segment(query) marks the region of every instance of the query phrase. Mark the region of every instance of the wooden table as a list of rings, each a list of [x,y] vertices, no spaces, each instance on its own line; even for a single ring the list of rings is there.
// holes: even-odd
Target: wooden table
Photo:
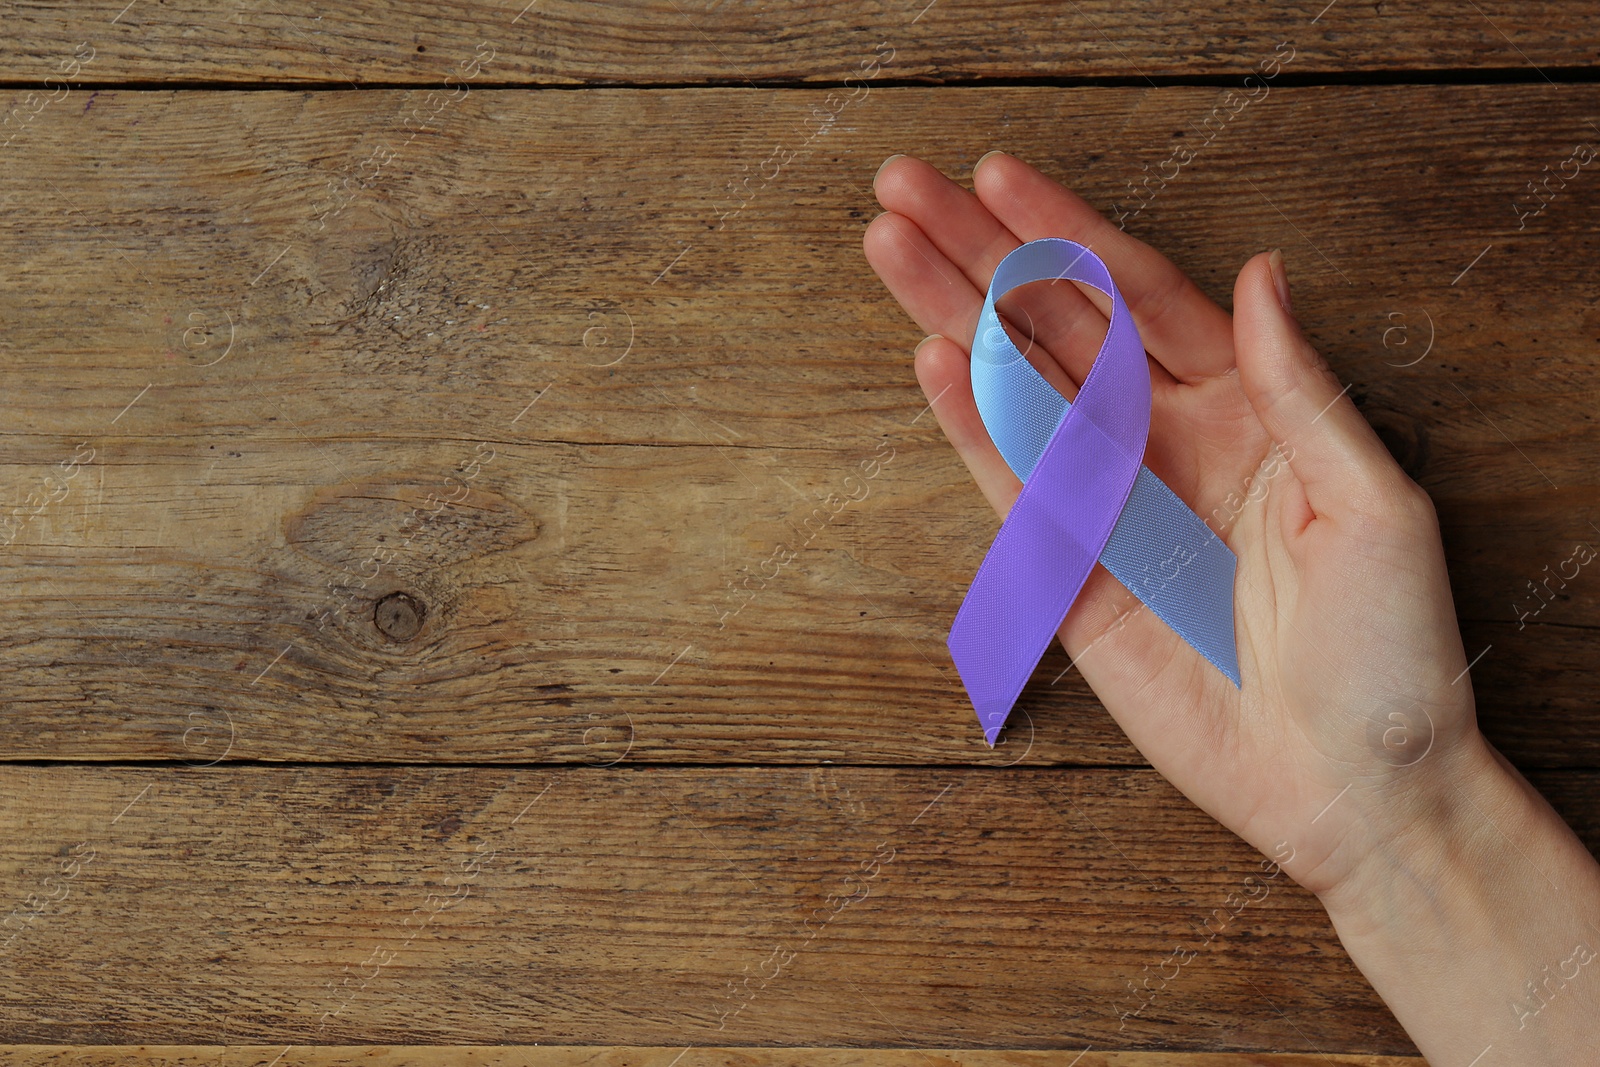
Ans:
[[[1596,477],[1597,175],[1564,161],[1596,139],[1598,8],[1575,3],[1068,4],[513,0],[507,4],[114,2],[9,11],[0,233],[0,482],[6,493],[0,800],[0,1034],[6,1063],[813,1065],[1419,1064],[1411,1044],[1347,958],[1313,897],[1289,884],[1200,934],[1261,858],[1151,772],[1056,648],[1046,656],[1005,744],[985,748],[942,639],[996,523],[927,411],[908,364],[918,332],[872,275],[859,251],[877,163],[895,151],[918,153],[962,181],[986,149],[1012,150],[1121,217],[1223,302],[1249,254],[1283,245],[1307,328],[1402,462],[1437,501],[1484,728],[1586,838],[1600,846],[1600,720],[1595,714],[1600,577],[1585,571],[1529,617],[1528,586],[1600,532]],[[1130,988],[1179,943],[1201,946],[1195,960],[1137,1017]]]

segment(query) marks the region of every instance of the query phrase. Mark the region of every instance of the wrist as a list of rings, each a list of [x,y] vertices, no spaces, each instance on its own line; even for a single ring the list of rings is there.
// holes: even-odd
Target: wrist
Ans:
[[[1413,790],[1367,807],[1352,828],[1367,846],[1345,876],[1318,893],[1345,948],[1431,1062],[1471,1062],[1493,1046],[1498,1061],[1540,1065],[1583,1061],[1579,1050],[1593,1050],[1593,1020],[1600,1015],[1600,973],[1587,965],[1600,950],[1600,866],[1543,798],[1475,731],[1429,778],[1412,780]]]
[[[1365,805],[1349,829],[1344,846],[1346,853],[1338,879],[1313,889],[1342,935],[1379,931],[1393,921],[1405,919],[1406,897],[1424,887],[1450,885],[1482,868],[1488,858],[1502,856],[1509,848],[1502,831],[1516,835],[1531,821],[1538,821],[1549,809],[1475,729],[1428,764],[1410,768],[1411,776],[1395,781]]]

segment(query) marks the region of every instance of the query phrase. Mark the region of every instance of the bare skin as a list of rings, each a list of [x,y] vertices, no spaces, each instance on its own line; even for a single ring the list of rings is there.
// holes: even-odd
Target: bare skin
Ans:
[[[1235,613],[1243,686],[1238,690],[1098,566],[1059,632],[1061,643],[1112,716],[1154,766],[1201,808],[1267,855],[1324,902],[1344,944],[1434,1067],[1600,1063],[1600,967],[1584,960],[1600,948],[1600,867],[1551,808],[1480,734],[1434,509],[1426,493],[1399,468],[1294,320],[1281,254],[1259,253],[1238,273],[1231,316],[1157,252],[1112,225],[1079,197],[1014,157],[992,152],[975,167],[972,193],[913,156],[894,157],[879,170],[874,189],[884,209],[863,238],[867,260],[927,337],[916,349],[914,370],[949,440],[1000,517],[1008,512],[1021,487],[989,439],[972,399],[967,353],[991,274],[1003,255],[1029,239],[1061,236],[1087,245],[1106,262],[1133,314],[1150,358],[1154,407],[1145,464],[1213,526],[1239,558]],[[1109,305],[1100,293],[1068,283],[1033,283],[999,303],[1019,348],[1069,400],[1086,374],[1105,332]]]

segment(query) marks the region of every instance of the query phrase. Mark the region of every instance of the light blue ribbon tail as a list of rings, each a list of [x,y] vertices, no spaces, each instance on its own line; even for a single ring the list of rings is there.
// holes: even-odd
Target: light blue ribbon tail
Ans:
[[[1099,559],[1110,573],[1237,687],[1241,686],[1233,613],[1236,557],[1211,528],[1153,473],[1141,466],[1126,504]],[[990,296],[981,315],[972,354],[972,386],[979,413],[1003,458],[1019,479],[1026,482],[1070,405],[1024,358],[1014,358],[1015,349],[1001,343],[1005,336]]]

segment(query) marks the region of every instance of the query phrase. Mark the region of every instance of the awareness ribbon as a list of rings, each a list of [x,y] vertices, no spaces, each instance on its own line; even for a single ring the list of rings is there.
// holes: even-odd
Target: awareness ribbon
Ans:
[[[1097,561],[1238,688],[1240,681],[1233,618],[1234,554],[1180,498],[1142,464],[1151,416],[1151,387],[1147,358],[1135,323],[1104,262],[1088,248],[1063,238],[1045,238],[1025,243],[1002,258],[992,278],[971,349],[972,388],[981,419],[1005,461],[1024,485],[975,577],[950,629],[948,646],[990,746]],[[1069,403],[1033,368],[1002,327],[994,303],[1015,287],[1043,279],[1065,279],[1090,285],[1109,296],[1113,308],[1106,336],[1074,402]]]

